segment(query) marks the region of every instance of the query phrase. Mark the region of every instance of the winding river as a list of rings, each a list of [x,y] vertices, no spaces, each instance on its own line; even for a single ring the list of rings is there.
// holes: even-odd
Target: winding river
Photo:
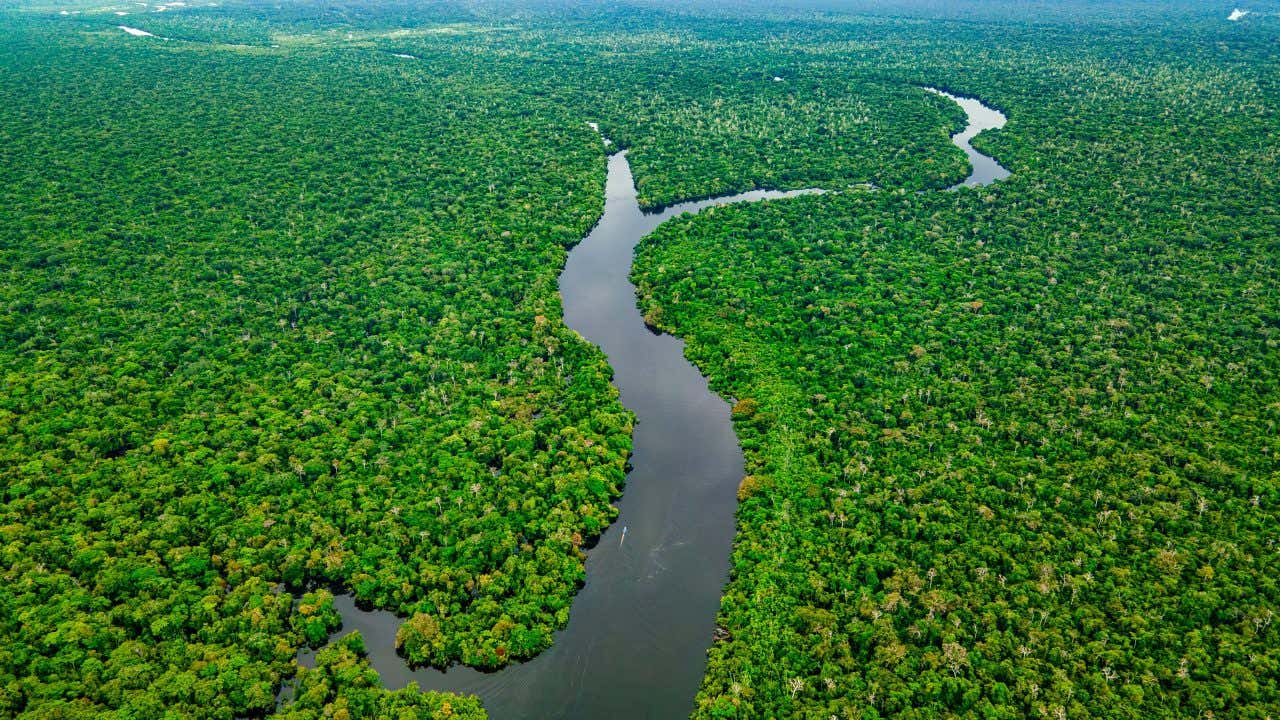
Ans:
[[[574,600],[569,625],[555,636],[553,647],[530,661],[488,674],[458,665],[448,670],[410,669],[395,651],[394,638],[401,621],[392,612],[359,610],[350,595],[335,598],[345,624],[339,634],[360,630],[372,663],[387,687],[397,688],[415,680],[421,688],[479,695],[493,720],[574,719],[640,720],[688,717],[705,668],[735,532],[736,487],[744,473],[743,457],[731,425],[728,404],[709,390],[706,380],[684,357],[682,340],[650,331],[643,323],[629,277],[635,244],[670,218],[729,203],[763,201],[823,192],[816,189],[783,192],[763,190],[681,204],[651,214],[641,211],[625,151],[609,155],[604,212],[595,228],[570,253],[559,282],[566,324],[607,353],[623,403],[636,414],[632,463],[618,517],[589,553],[586,565],[587,583]],[[967,141],[980,131],[1004,125],[1004,116],[974,100],[955,98],[969,115],[969,126],[952,140],[968,154],[974,171],[960,186],[985,184],[1009,174],[992,159],[975,152]],[[298,662],[311,666],[314,655],[304,650]]]
[[[969,176],[961,183],[948,189],[953,190],[963,187],[974,187],[986,185],[1010,176],[1010,172],[991,157],[983,154],[974,149],[970,142],[976,135],[985,130],[1003,128],[1007,121],[1006,115],[985,105],[978,99],[959,96],[934,88],[923,88],[927,91],[950,99],[958,104],[965,112],[968,118],[966,127],[958,133],[952,136],[952,142],[967,154],[971,169]]]

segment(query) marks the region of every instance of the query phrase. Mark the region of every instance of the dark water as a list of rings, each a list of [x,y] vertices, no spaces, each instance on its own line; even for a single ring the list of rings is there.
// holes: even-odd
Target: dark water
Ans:
[[[345,623],[338,636],[356,629],[362,633],[371,663],[387,687],[400,688],[415,680],[422,689],[479,695],[493,720],[571,719],[576,720],[669,720],[688,716],[705,669],[735,531],[736,488],[743,475],[743,457],[731,425],[728,404],[709,390],[705,378],[683,357],[683,341],[650,331],[643,323],[629,277],[635,244],[669,218],[717,205],[782,198],[822,191],[761,191],[681,204],[653,214],[641,212],[625,152],[609,156],[605,209],[597,226],[570,254],[559,282],[566,324],[607,353],[623,403],[637,415],[631,465],[618,519],[607,529],[586,561],[587,583],[574,600],[568,627],[555,635],[553,647],[530,661],[489,674],[458,666],[444,672],[427,668],[411,670],[395,652],[394,638],[401,621],[392,612],[359,610],[349,595],[334,599]],[[959,100],[971,117],[970,128],[956,137],[956,143],[984,162],[964,184],[982,184],[1008,175],[997,163],[968,149],[967,139],[981,129],[1003,125],[1003,117],[973,101]],[[299,664],[313,665],[313,653],[303,650]],[[987,119],[975,124],[974,102]]]

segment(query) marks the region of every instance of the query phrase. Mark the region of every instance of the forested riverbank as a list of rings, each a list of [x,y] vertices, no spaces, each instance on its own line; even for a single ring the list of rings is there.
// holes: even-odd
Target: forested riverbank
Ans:
[[[545,650],[584,574],[579,547],[611,519],[630,442],[631,419],[617,402],[602,355],[562,325],[555,281],[567,247],[588,231],[600,209],[599,142],[570,109],[530,96],[513,106],[507,84],[405,71],[403,60],[340,48],[286,51],[228,50],[111,33],[63,34],[60,25],[22,18],[6,41],[0,228],[3,246],[4,477],[1,714],[40,717],[110,711],[228,717],[269,713],[300,644],[322,642],[338,619],[324,595],[303,596],[306,587],[335,585],[412,618],[403,649],[417,660],[495,666]],[[362,681],[335,666],[331,677],[295,702],[304,707],[371,694]]]
[[[26,718],[153,716],[480,716],[475,699],[380,690],[355,637],[321,653],[319,670],[297,670],[296,649],[323,641],[338,622],[327,587],[407,617],[400,651],[417,662],[495,668],[545,651],[585,579],[582,550],[614,518],[633,430],[603,355],[564,325],[555,282],[567,252],[600,217],[605,155],[587,119],[629,151],[643,207],[761,187],[880,187],[771,206],[727,208],[667,226],[641,249],[635,279],[648,320],[688,340],[688,355],[736,405],[733,418],[748,461],[730,580],[697,716],[723,716],[1262,717],[1278,713],[1276,633],[1277,369],[1276,60],[1266,8],[1234,21],[1195,3],[1153,13],[1145,2],[1031,16],[958,2],[888,14],[801,13],[742,19],[713,10],[673,13],[648,3],[610,9],[402,3],[101,6],[0,4],[1,317],[0,714]],[[920,86],[984,98],[1010,121],[974,143],[1014,173],[994,188],[937,193],[966,176],[965,158],[947,139],[965,123],[958,108]],[[275,691],[297,673],[302,692],[277,709]]]
[[[878,193],[827,195],[782,206],[739,208],[666,226],[642,245],[635,274],[650,318],[689,341],[689,353],[722,393],[738,398],[734,419],[748,457],[733,575],[721,612],[729,638],[715,647],[697,717],[933,717],[949,713],[986,717],[1269,717],[1277,709],[1275,528],[1278,478],[1277,213],[1267,200],[1275,188],[1275,111],[1274,56],[1236,36],[1216,44],[1144,37],[1145,58],[1120,61],[1133,38],[1113,42],[1086,35],[1055,45],[1038,40],[959,63],[949,87],[973,89],[1010,115],[1005,130],[975,143],[1010,166],[1014,176],[992,188],[937,195]],[[920,59],[902,56],[903,73]]]

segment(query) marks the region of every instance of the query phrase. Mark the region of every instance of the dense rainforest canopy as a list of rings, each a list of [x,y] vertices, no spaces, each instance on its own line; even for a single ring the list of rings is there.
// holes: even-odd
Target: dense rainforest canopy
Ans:
[[[883,48],[876,61],[885,73],[966,90],[1005,110],[1012,121],[981,145],[1013,170],[1011,179],[989,188],[951,193],[854,192],[725,210],[666,225],[644,243],[635,272],[649,320],[688,339],[690,355],[736,403],[735,422],[748,456],[733,573],[720,618],[731,639],[716,645],[695,717],[1268,718],[1280,711],[1280,636],[1275,628],[1280,565],[1280,231],[1276,47],[1225,24],[1175,37],[1045,39],[1042,33],[1001,38],[1001,48],[964,57],[949,38]],[[996,38],[972,27],[972,45],[993,48]],[[921,56],[945,59],[923,73]]]
[[[338,619],[322,598],[294,600],[308,587],[343,587],[364,602],[426,619],[404,648],[415,661],[495,666],[546,649],[583,577],[580,546],[609,522],[624,474],[632,421],[616,400],[602,355],[562,325],[554,282],[566,248],[589,229],[600,209],[599,143],[576,112],[529,93],[513,103],[512,83],[465,72],[430,72],[389,54],[342,48],[230,48],[132,35],[88,18],[70,27],[22,15],[7,19],[0,153],[4,393],[0,400],[4,583],[0,588],[0,715],[60,716],[115,709],[140,718],[171,711],[223,717],[268,713],[300,643],[322,643]]]
[[[1131,2],[1010,14],[1004,3],[905,2],[899,10],[792,3],[747,20],[731,2],[679,13],[652,1],[623,7],[449,2],[94,4],[0,1],[0,477],[0,717],[484,717],[474,698],[382,689],[353,634],[320,651],[316,669],[297,668],[297,648],[322,646],[339,626],[333,592],[404,615],[400,649],[414,663],[495,668],[546,650],[584,579],[582,550],[616,513],[632,431],[602,354],[563,325],[555,282],[567,249],[587,232],[602,210],[603,152],[589,119],[629,152],[645,207],[757,187],[827,187],[826,196],[718,210],[664,227],[638,252],[635,277],[650,321],[688,339],[688,353],[727,397],[748,459],[733,572],[695,717],[1268,717],[1280,715],[1280,547],[1280,214],[1274,201],[1280,176],[1280,16],[1260,8],[1241,22],[1203,4]],[[921,84],[977,96],[1009,115],[1008,127],[975,142],[1014,172],[993,188],[933,193],[965,176],[965,156],[946,142],[964,114]]]

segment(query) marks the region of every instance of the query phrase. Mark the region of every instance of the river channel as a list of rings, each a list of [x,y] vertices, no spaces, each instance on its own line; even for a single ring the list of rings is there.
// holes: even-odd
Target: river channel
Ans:
[[[636,414],[630,471],[617,518],[587,555],[586,584],[575,598],[568,627],[556,634],[553,647],[532,660],[488,674],[458,665],[445,671],[428,668],[410,669],[395,651],[394,638],[401,621],[392,612],[358,609],[350,595],[334,599],[344,623],[339,636],[357,629],[362,635],[372,664],[388,688],[400,688],[415,680],[422,689],[478,695],[493,720],[669,720],[689,716],[705,667],[723,587],[728,578],[738,484],[745,470],[726,401],[711,392],[704,377],[684,357],[682,340],[646,328],[629,278],[635,244],[670,218],[729,203],[764,201],[823,192],[816,189],[783,192],[762,190],[676,205],[653,214],[641,211],[625,151],[609,155],[604,212],[595,228],[571,251],[559,281],[566,324],[606,352],[623,404]],[[973,171],[960,186],[986,184],[1009,175],[996,161],[973,150],[968,141],[981,130],[1004,126],[1004,116],[974,100],[947,95],[961,104],[969,117],[968,127],[952,139],[969,156]],[[311,666],[314,654],[304,650],[299,663]]]

